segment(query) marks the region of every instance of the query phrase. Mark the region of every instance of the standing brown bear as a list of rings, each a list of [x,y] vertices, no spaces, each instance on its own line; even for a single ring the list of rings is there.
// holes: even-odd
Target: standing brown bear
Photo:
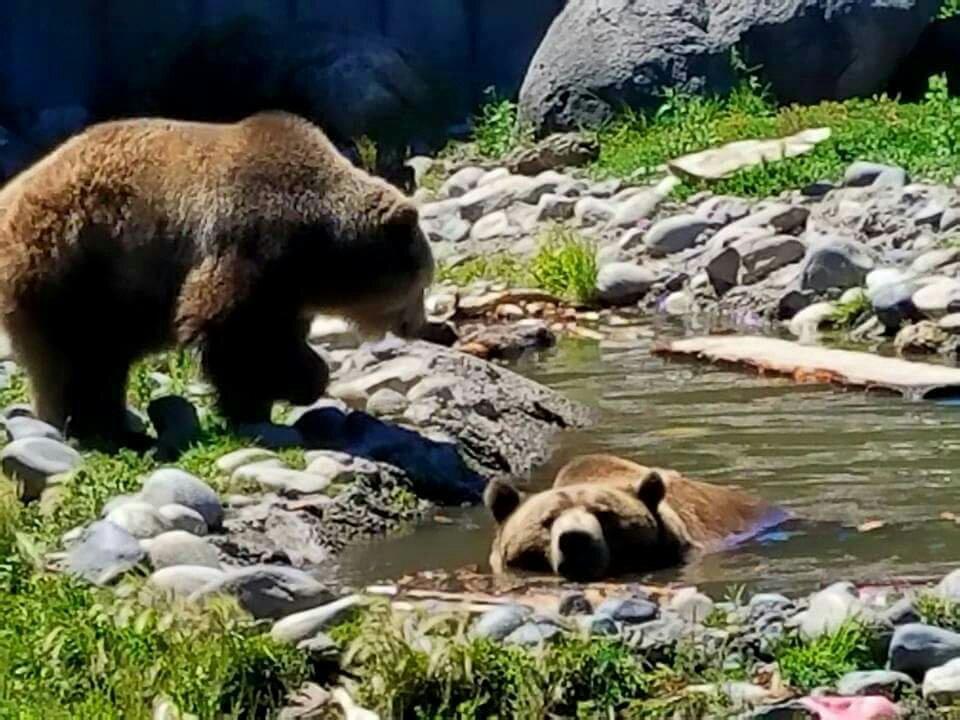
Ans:
[[[140,446],[144,440],[126,429],[125,390],[129,366],[142,355],[175,346],[198,345],[205,373],[216,388],[225,418],[235,424],[268,422],[273,401],[309,404],[326,389],[329,369],[305,341],[310,316],[318,312],[343,314],[367,332],[413,333],[423,320],[423,292],[432,280],[433,258],[419,226],[416,207],[395,188],[351,166],[319,129],[301,118],[283,113],[263,113],[233,124],[206,124],[146,118],[95,125],[71,139],[13,180],[0,192],[0,318],[31,381],[38,416],[83,441]]]

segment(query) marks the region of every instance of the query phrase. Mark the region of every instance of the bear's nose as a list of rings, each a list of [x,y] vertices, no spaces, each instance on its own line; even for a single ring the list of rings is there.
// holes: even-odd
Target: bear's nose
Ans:
[[[580,531],[567,531],[561,535],[558,542],[559,556],[556,569],[559,574],[572,581],[585,581],[599,578],[604,575],[607,565],[607,550],[604,543],[600,542],[588,532]]]

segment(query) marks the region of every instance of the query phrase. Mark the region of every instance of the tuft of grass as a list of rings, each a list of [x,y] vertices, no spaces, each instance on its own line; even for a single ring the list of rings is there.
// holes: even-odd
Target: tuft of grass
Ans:
[[[531,280],[528,266],[522,259],[507,252],[501,252],[483,256],[473,257],[451,266],[440,266],[436,277],[439,282],[449,282],[461,287],[467,286],[478,281],[486,281],[505,282],[512,286],[519,286],[528,284]]]
[[[487,90],[488,101],[482,106],[474,119],[473,130],[473,142],[477,152],[483,159],[499,159],[516,148],[529,143],[533,137],[532,129],[520,120],[517,104],[507,99],[498,97],[492,88]]]
[[[860,292],[853,298],[845,302],[839,302],[835,308],[831,319],[834,326],[839,329],[851,329],[855,327],[869,316],[873,311],[873,306],[865,292]]]
[[[902,104],[886,96],[802,106],[779,107],[755,82],[746,82],[725,99],[668,93],[659,111],[652,114],[625,112],[599,131],[601,154],[591,169],[594,176],[644,179],[655,174],[669,159],[739,140],[777,138],[815,127],[830,127],[833,135],[807,155],[744,170],[729,178],[708,185],[715,193],[764,198],[826,179],[838,179],[851,162],[862,159],[899,165],[916,177],[948,183],[960,169],[960,99],[949,97],[945,77],[935,77],[923,102]],[[674,192],[683,198],[707,188],[707,182],[687,182]]]
[[[939,19],[948,19],[960,15],[960,0],[943,0],[940,9],[938,16]]]
[[[647,697],[648,676],[642,661],[632,655],[629,649],[619,641],[569,637],[540,649],[528,649],[468,636],[466,618],[453,616],[418,617],[393,614],[385,604],[370,608],[366,615],[334,630],[336,639],[350,643],[344,657],[344,670],[356,678],[354,692],[359,702],[386,717],[405,718],[544,717],[552,714],[567,717],[608,717],[634,699]]]
[[[366,134],[354,140],[359,158],[359,164],[362,169],[371,174],[375,173],[378,166],[379,150],[375,141]]]
[[[539,251],[530,262],[530,274],[536,286],[563,298],[583,304],[589,304],[595,297],[598,268],[595,244],[583,239],[571,229],[560,225],[556,225],[546,231]]]
[[[960,605],[947,599],[928,593],[923,593],[917,597],[914,603],[914,607],[924,623],[955,631],[960,631]]]
[[[96,590],[67,576],[43,573],[41,543],[28,535],[35,525],[28,511],[20,507],[9,487],[0,487],[0,658],[0,716],[32,719],[89,718],[148,720],[157,697],[169,698],[180,710],[204,719],[263,717],[279,708],[288,692],[298,687],[308,675],[308,662],[301,652],[275,644],[235,602],[219,598],[201,606],[150,599],[136,581],[116,590]]]
[[[806,691],[833,684],[847,672],[877,667],[871,648],[871,637],[869,631],[862,624],[852,621],[842,626],[835,632],[807,641],[796,635],[787,636],[774,653],[783,679],[791,686]]]
[[[0,408],[4,408],[10,405],[30,402],[30,396],[29,385],[25,374],[22,370],[18,369],[9,375],[9,384],[0,390]]]

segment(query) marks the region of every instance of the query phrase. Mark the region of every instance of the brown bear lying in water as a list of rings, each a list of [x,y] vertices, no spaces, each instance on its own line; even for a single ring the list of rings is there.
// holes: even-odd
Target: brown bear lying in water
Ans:
[[[98,441],[109,447],[142,447],[149,441],[126,429],[125,391],[129,366],[145,354],[184,344],[200,347],[205,374],[217,388],[221,412],[234,424],[268,422],[273,401],[310,404],[326,389],[329,368],[305,341],[311,315],[321,312],[345,315],[373,335],[387,330],[414,335],[423,321],[423,295],[434,273],[431,250],[419,227],[416,206],[396,189],[350,165],[315,125],[285,113],[262,113],[230,125],[138,118],[96,125],[75,136],[0,189],[0,318],[29,377],[39,417],[83,441]]]
[[[654,469],[609,455],[588,455],[573,460],[559,472],[552,488],[523,498],[511,485],[495,481],[488,485],[484,499],[498,526],[489,561],[495,574],[512,569],[556,573],[568,579],[582,581],[664,568],[684,562],[692,553],[717,551],[784,521],[787,513],[735,488],[717,486],[688,479],[674,471]]]

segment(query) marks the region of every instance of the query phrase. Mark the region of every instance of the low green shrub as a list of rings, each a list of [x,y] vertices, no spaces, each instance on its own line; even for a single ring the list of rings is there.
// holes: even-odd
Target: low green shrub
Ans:
[[[473,130],[473,143],[477,152],[482,158],[491,159],[501,158],[512,150],[529,142],[532,138],[531,129],[521,121],[516,103],[498,96],[491,88],[487,93],[488,100],[480,109],[474,119]]]
[[[872,651],[870,631],[860,623],[850,621],[832,633],[823,635],[812,640],[805,640],[796,635],[791,635],[784,639],[775,652],[776,659],[782,677],[790,686],[806,691],[819,687],[831,685],[848,672],[878,667]]]
[[[557,225],[546,231],[539,250],[530,263],[530,273],[535,285],[559,297],[584,304],[591,302],[595,297],[598,268],[595,243],[582,239],[573,229],[561,225]]]

